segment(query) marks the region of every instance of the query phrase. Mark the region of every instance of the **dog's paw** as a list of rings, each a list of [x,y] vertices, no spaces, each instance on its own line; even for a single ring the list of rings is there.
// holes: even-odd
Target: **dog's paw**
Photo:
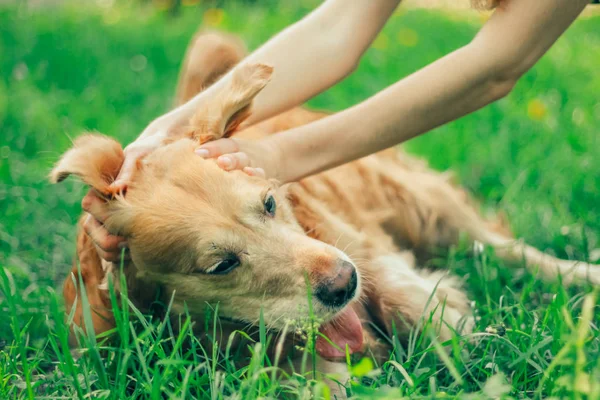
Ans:
[[[422,275],[428,280],[437,286],[435,295],[439,302],[446,305],[448,307],[455,309],[462,314],[466,315],[471,313],[470,301],[465,293],[462,289],[462,283],[458,277],[449,273],[446,271],[435,271],[431,272],[424,272]]]

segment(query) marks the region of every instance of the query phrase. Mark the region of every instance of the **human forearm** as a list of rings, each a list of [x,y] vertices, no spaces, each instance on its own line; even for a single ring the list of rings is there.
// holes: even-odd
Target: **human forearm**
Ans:
[[[463,67],[463,62],[475,50],[467,45],[390,87],[358,105],[305,126],[275,135],[269,138],[280,151],[285,164],[278,173],[278,178],[287,183],[379,151],[407,140],[451,120],[480,108],[501,96],[508,90],[508,83],[493,82],[474,68]]]
[[[257,62],[269,64],[275,68],[270,84],[254,99],[252,116],[248,119],[248,124],[253,124],[303,103],[341,80],[353,71],[364,51],[368,48],[401,0],[353,0],[350,6],[347,0],[328,0],[311,14],[274,37],[270,41],[247,57],[243,62]]]
[[[536,62],[576,17],[585,6],[585,1],[556,0],[540,2],[533,0],[509,1],[505,8],[497,11],[473,42],[404,79],[361,104],[312,124],[270,138],[282,152],[285,165],[278,173],[283,181],[291,181],[390,147],[478,109],[507,94],[518,78]]]
[[[235,69],[249,63],[262,63],[270,65],[275,69],[269,84],[256,98],[253,103],[252,114],[244,125],[251,125],[302,103],[336,83],[352,72],[361,56],[374,39],[401,0],[354,0],[350,8],[346,0],[327,0],[318,8],[301,20],[278,34],[243,60]],[[172,126],[188,120],[204,101],[209,101],[215,91],[225,84],[231,72],[219,81],[183,105],[160,117],[149,126],[148,132],[154,132],[158,128]]]

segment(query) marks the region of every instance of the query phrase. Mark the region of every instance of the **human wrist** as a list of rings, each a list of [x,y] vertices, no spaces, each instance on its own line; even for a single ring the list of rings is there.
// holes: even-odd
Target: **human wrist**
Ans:
[[[294,180],[293,176],[290,173],[290,169],[293,165],[293,161],[290,163],[288,151],[287,152],[285,141],[280,140],[279,135],[272,135],[262,140],[270,156],[270,161],[267,172],[268,176],[273,178],[284,184]]]

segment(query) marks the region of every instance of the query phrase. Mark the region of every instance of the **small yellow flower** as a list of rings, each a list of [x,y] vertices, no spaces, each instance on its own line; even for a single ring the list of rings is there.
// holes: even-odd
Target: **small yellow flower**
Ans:
[[[406,47],[412,47],[416,46],[419,40],[419,36],[417,32],[412,29],[408,28],[401,28],[397,34],[397,39],[400,44]]]
[[[545,104],[541,100],[537,99],[532,99],[534,100],[529,101],[527,108],[527,113],[529,117],[533,120],[540,120],[544,118],[547,113],[547,109]]]
[[[224,11],[225,10],[212,8],[213,9],[208,9],[204,12],[203,19],[203,23],[210,26],[216,26],[220,25],[223,21],[224,17]]]
[[[373,43],[372,47],[378,50],[386,50],[389,46],[389,40],[388,36],[384,33],[379,34]]]
[[[173,5],[171,0],[154,0],[154,4],[156,8],[163,11],[166,10],[170,9],[172,5]]]

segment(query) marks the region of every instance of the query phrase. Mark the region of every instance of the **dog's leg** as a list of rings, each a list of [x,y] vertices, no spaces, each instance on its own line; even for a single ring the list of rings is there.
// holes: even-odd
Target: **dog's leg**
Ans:
[[[214,32],[203,32],[201,31],[194,36],[189,45],[183,62],[176,93],[176,104],[179,105],[184,103],[193,97],[201,91],[212,84],[239,62],[246,54],[246,50],[242,42],[233,36],[222,33]]]
[[[374,168],[378,169],[388,205],[398,212],[387,222],[392,228],[392,234],[401,237],[408,245],[420,250],[437,246],[446,247],[455,243],[460,233],[464,231],[473,241],[492,246],[502,259],[513,262],[523,262],[529,270],[540,273],[542,278],[549,280],[555,279],[561,274],[564,285],[568,285],[578,281],[589,281],[594,284],[600,284],[600,266],[577,261],[563,260],[546,254],[516,239],[497,222],[486,220],[470,203],[469,198],[465,191],[451,184],[444,175],[421,167],[411,169],[401,162],[388,157],[378,158]]]
[[[399,253],[379,257],[371,262],[369,267],[364,267],[365,279],[365,294],[367,298],[369,311],[384,329],[386,334],[391,335],[396,333],[401,339],[406,339],[412,329],[426,327],[425,321],[431,319],[431,325],[442,342],[451,339],[454,330],[460,333],[468,333],[472,330],[473,322],[467,297],[461,289],[454,278],[448,275],[435,273],[431,274],[413,269]]]

